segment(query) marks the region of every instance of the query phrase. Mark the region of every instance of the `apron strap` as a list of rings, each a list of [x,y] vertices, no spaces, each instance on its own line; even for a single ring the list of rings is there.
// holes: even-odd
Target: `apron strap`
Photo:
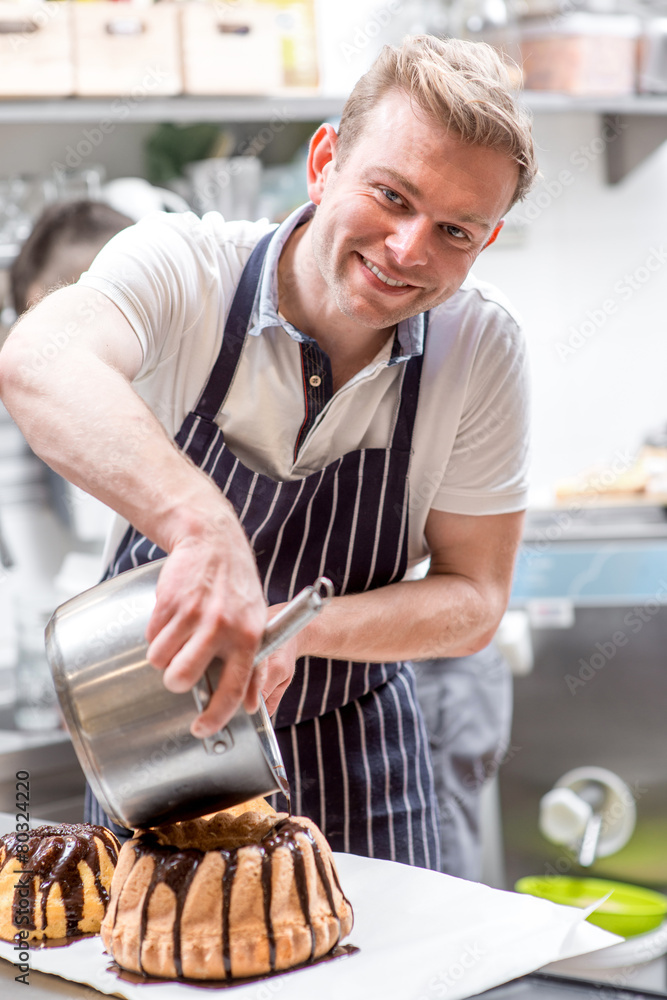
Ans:
[[[410,358],[406,363],[400,393],[400,401],[390,448],[409,452],[412,447],[413,432],[417,409],[420,388],[420,384],[429,320],[429,311],[423,313],[424,321],[422,352]]]
[[[194,410],[197,416],[213,421],[221,408],[233,381],[244,343],[267,249],[275,230],[271,231],[261,238],[254,248],[243,270],[226,322],[220,351],[205,387]]]
[[[206,385],[194,410],[197,416],[210,421],[214,421],[231,387],[242,352],[267,249],[275,230],[272,230],[260,239],[253,250],[244,268],[226,321],[221,348]],[[391,446],[404,451],[410,451],[417,408],[423,359],[429,316],[427,311],[424,315],[424,333],[422,353],[409,359],[406,363],[402,384],[400,400]]]

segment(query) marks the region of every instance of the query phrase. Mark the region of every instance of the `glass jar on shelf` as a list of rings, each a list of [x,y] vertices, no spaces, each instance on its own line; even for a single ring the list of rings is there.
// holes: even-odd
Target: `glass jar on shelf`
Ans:
[[[509,60],[516,64],[516,69],[509,62],[508,67],[513,85],[518,89],[521,84],[521,57],[517,16],[516,10],[513,0],[452,0],[448,14],[448,31],[450,35],[468,40],[488,43],[498,50]]]

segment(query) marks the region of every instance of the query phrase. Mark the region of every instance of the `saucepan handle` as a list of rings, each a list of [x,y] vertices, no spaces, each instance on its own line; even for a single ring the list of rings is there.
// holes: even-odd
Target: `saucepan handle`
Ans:
[[[314,584],[303,589],[268,622],[259,647],[254,660],[255,667],[274,652],[311,622],[330,601],[334,593],[333,583],[327,577],[319,577]],[[193,688],[192,693],[198,714],[202,713],[208,704],[214,688],[207,671]],[[222,753],[231,747],[231,735],[226,728],[202,740],[208,753]]]
[[[327,577],[319,577],[314,585],[306,587],[298,594],[268,622],[254,661],[255,667],[294,636],[315,618],[331,599],[334,591],[333,585]]]

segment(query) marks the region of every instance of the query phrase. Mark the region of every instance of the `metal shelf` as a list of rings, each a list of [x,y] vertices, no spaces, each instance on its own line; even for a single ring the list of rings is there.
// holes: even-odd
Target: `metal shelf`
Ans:
[[[127,122],[161,122],[166,121],[182,123],[201,121],[239,122],[269,121],[276,115],[287,121],[317,121],[341,114],[343,99],[322,97],[315,95],[295,95],[291,93],[269,97],[152,97],[79,98],[75,97],[31,100],[0,99],[0,124],[33,124],[94,123],[106,120],[115,124]]]
[[[601,137],[605,144],[606,178],[609,185],[619,183],[667,140],[667,95],[641,95],[637,94],[614,97],[574,97],[567,95],[544,92],[524,92],[522,99],[535,114],[572,113],[593,113],[599,115],[601,120]]]
[[[128,96],[101,98],[76,97],[33,99],[0,99],[0,124],[88,123],[106,119],[131,122],[256,121],[268,120],[277,113],[293,121],[316,121],[340,114],[345,99],[292,92],[268,97],[200,97],[188,96],[135,98]],[[586,112],[611,115],[667,116],[667,96],[633,95],[614,97],[574,97],[570,95],[534,91],[522,93],[522,101],[536,113],[577,113]]]
[[[318,122],[340,115],[344,99],[292,92],[268,97],[137,97],[123,96],[102,99],[77,97],[30,100],[0,99],[0,124],[24,124],[103,123],[114,128],[121,123],[196,122],[252,122],[271,121],[276,117],[285,122]],[[575,97],[568,95],[534,91],[522,93],[522,101],[536,114],[594,113],[601,116],[604,134],[613,135],[613,141],[607,141],[607,181],[616,184],[667,139],[667,95],[631,95],[615,97]]]
[[[580,97],[543,91],[524,91],[521,100],[535,113],[593,113],[607,115],[630,115],[653,116],[667,115],[667,95],[644,95],[636,94],[612,97]]]

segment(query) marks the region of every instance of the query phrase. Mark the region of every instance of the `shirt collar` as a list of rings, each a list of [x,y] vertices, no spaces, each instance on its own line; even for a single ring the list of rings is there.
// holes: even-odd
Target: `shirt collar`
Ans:
[[[278,314],[278,261],[283,248],[292,232],[300,225],[310,221],[317,207],[310,202],[298,208],[276,228],[267,250],[248,331],[249,335],[259,336],[265,328],[280,326],[297,342],[306,342],[311,339]],[[413,356],[421,354],[423,350],[424,328],[423,314],[419,314],[399,323],[388,365],[393,365],[406,360]]]

